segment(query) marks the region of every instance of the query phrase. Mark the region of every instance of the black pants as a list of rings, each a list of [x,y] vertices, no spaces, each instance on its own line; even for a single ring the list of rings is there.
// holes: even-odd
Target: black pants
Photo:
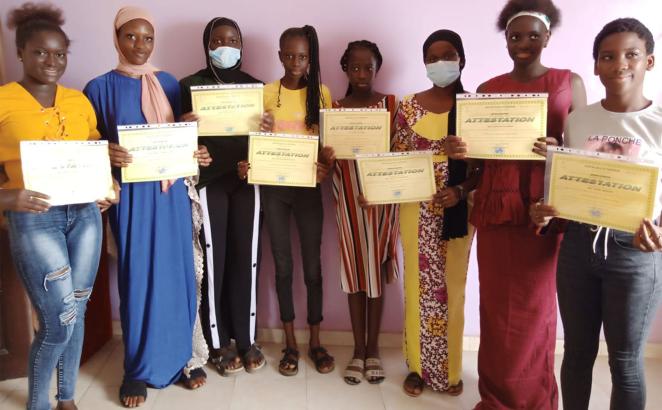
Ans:
[[[260,223],[260,188],[241,181],[236,175],[226,175],[200,190],[200,194],[204,217],[202,240],[205,251],[205,274],[202,287],[201,318],[204,335],[210,347],[216,349],[230,345],[231,339],[235,340],[238,351],[245,351],[255,342],[256,324],[257,283],[260,255],[259,239]]]
[[[561,383],[564,409],[588,409],[591,390],[593,367],[598,350],[600,330],[603,326],[609,355],[609,364],[612,378],[611,409],[640,410],[645,409],[645,380],[643,358],[643,350],[662,295],[662,252],[645,253],[631,246],[633,234],[611,230],[598,232],[587,225],[576,223],[570,223],[562,243],[558,261],[557,280],[559,306],[564,329],[564,354],[561,372]]]
[[[322,299],[323,295],[320,253],[323,219],[323,210],[321,190],[318,185],[317,188],[270,187],[263,187],[264,195],[264,209],[266,221],[269,232],[276,273],[276,286],[280,309],[280,314],[282,322],[292,322],[295,318],[292,291],[293,264],[292,260],[290,230],[290,214],[294,215],[300,241],[304,278],[307,291],[307,321],[311,326],[322,322]]]

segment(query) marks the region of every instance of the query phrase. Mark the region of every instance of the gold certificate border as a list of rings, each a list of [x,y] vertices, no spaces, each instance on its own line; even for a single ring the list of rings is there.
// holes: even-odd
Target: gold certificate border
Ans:
[[[328,118],[333,117],[353,117],[357,115],[366,115],[383,116],[380,122],[382,126],[386,131],[382,147],[382,150],[377,153],[386,153],[390,152],[390,136],[391,132],[390,125],[390,111],[383,109],[378,109],[372,110],[368,109],[364,110],[324,109],[326,110],[321,110],[322,118],[322,142],[324,146],[334,146],[333,144],[328,142],[329,138],[328,135],[334,133],[328,130],[329,125],[330,127]],[[356,155],[336,155],[336,159],[343,159],[352,160],[356,159]],[[359,153],[360,154],[366,154],[369,152]],[[332,137],[332,143],[334,138]]]
[[[406,203],[423,202],[432,200],[437,189],[435,175],[434,162],[431,154],[415,154],[403,153],[403,158],[415,156],[426,156],[429,158],[428,162],[428,178],[430,182],[430,190],[431,194],[429,195],[399,200],[393,200],[371,201],[367,203],[370,205],[381,205]],[[400,155],[392,155],[396,153],[391,153],[391,155],[378,155],[356,158],[359,171],[359,183],[362,194],[365,192],[364,185],[364,170],[362,165],[364,161],[368,162],[377,161],[383,159],[396,157]]]
[[[554,186],[559,177],[559,173],[563,172],[560,162],[569,160],[571,161],[580,159],[584,161],[594,162],[608,161],[612,163],[617,163],[620,167],[634,169],[642,173],[646,172],[649,173],[649,193],[653,193],[648,198],[646,205],[647,215],[650,219],[654,216],[655,204],[657,200],[657,191],[660,169],[656,167],[622,161],[611,159],[600,159],[588,157],[578,157],[571,155],[560,153],[553,153],[550,169],[548,197],[546,204],[555,205],[555,190]],[[562,212],[558,217],[597,226],[607,226],[619,230],[632,233],[636,232],[636,229],[633,230],[631,226],[617,223],[606,225],[604,221],[596,218],[589,218],[579,214],[575,214],[566,212]]]
[[[255,87],[224,87],[204,89],[192,89],[191,94],[192,110],[197,114],[199,111],[199,103],[198,99],[203,95],[223,93],[246,94],[258,94],[257,103],[259,108],[259,112],[264,113],[264,87],[253,86]],[[223,137],[228,136],[244,136],[251,132],[259,130],[249,130],[243,131],[239,131],[218,133],[206,132],[198,132],[198,135],[202,137],[211,136]]]
[[[253,164],[254,146],[254,141],[261,140],[268,140],[280,139],[284,141],[290,142],[294,140],[300,141],[303,144],[307,144],[314,145],[314,162],[316,164],[319,147],[319,138],[304,138],[291,136],[271,134],[273,135],[262,135],[250,135],[249,140],[249,163]],[[313,172],[312,180],[308,183],[280,183],[274,180],[262,179],[256,179],[252,177],[252,174],[249,170],[247,181],[248,183],[256,185],[281,186],[298,187],[306,187],[311,188],[317,186],[317,177],[316,172]]]
[[[527,105],[533,102],[540,106],[540,110],[546,112],[548,108],[548,102],[546,97],[503,98],[481,98],[458,99],[456,102],[456,133],[462,138],[461,126],[464,116],[464,107],[475,105],[485,105],[483,104],[495,105],[506,102],[509,104],[522,105]],[[472,154],[470,151],[466,154],[468,158],[482,159],[513,160],[535,160],[544,161],[545,158],[532,152],[525,155],[502,155],[492,154],[494,155]],[[545,136],[547,133],[547,115],[542,115],[541,119],[540,136]]]

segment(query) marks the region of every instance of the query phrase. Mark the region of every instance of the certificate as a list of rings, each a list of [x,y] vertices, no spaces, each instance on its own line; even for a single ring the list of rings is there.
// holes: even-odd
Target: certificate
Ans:
[[[282,186],[309,187],[315,187],[317,182],[317,169],[316,165],[319,147],[319,137],[311,135],[274,134],[268,133],[250,133],[249,142],[249,151],[248,155],[250,166],[248,173],[248,182],[252,184]]]
[[[186,123],[173,123],[118,126],[119,144],[128,150],[132,157],[132,162],[126,167],[121,167],[122,183],[157,181],[196,175],[198,172],[198,163],[193,153],[197,150],[197,125],[194,121]]]
[[[50,196],[49,204],[53,206],[93,202],[107,197],[114,198],[110,164],[107,141],[21,141],[20,146],[23,180],[26,189],[43,193]]]
[[[545,202],[555,207],[562,218],[595,225],[607,227],[629,232],[636,232],[644,218],[653,219],[657,200],[657,189],[660,175],[658,165],[638,159],[629,159],[615,155],[558,147],[548,147],[548,157],[545,181]]]
[[[467,157],[482,159],[526,160],[545,160],[543,157],[532,152],[533,146],[538,138],[546,136],[547,132],[547,93],[537,94],[457,94],[456,134],[462,138],[467,144]]]
[[[191,86],[191,94],[193,111],[199,116],[199,136],[223,136],[246,135],[250,132],[259,131],[260,123],[263,111],[263,84],[223,84],[221,85],[197,86]]]
[[[431,151],[411,151],[392,153],[358,155],[356,159],[359,172],[359,180],[362,193],[369,204],[384,204],[427,201],[431,200],[436,191],[435,176]]]
[[[337,159],[354,159],[357,154],[390,152],[390,113],[385,109],[322,109],[320,113],[320,128],[323,145],[333,147]]]

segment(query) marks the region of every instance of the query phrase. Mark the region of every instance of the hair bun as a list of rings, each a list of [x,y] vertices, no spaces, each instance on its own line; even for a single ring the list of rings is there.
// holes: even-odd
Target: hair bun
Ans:
[[[26,2],[22,6],[12,9],[9,13],[7,24],[10,29],[14,29],[31,22],[36,21],[44,21],[61,27],[65,22],[62,10],[50,3],[40,3]]]

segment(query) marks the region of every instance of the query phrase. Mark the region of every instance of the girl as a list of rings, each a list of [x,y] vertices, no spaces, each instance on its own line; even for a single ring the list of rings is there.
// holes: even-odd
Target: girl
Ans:
[[[662,287],[659,278],[662,273],[662,231],[658,221],[643,220],[638,231],[634,234],[569,221],[561,246],[557,274],[558,299],[564,330],[564,355],[561,370],[561,383],[564,409],[587,409],[590,401],[593,366],[598,350],[600,330],[603,325],[612,379],[611,409],[644,409],[646,405],[643,351],[662,293]],[[654,39],[650,31],[637,19],[627,18],[613,21],[604,26],[595,39],[593,50],[595,70],[605,88],[605,99],[570,114],[565,134],[564,145],[572,148],[589,149],[589,138],[596,135],[630,137],[641,147],[640,156],[650,149],[658,150],[662,148],[662,107],[646,98],[643,92],[644,77],[654,66]],[[538,203],[530,206],[531,218],[542,227],[546,218],[557,215],[554,208]],[[617,146],[621,151],[628,146]]]
[[[322,318],[322,280],[320,252],[323,218],[321,189],[319,184],[314,188],[276,187],[264,186],[264,210],[276,271],[276,287],[282,320],[286,337],[286,347],[278,369],[282,375],[291,376],[297,374],[299,354],[294,333],[294,309],[292,297],[292,262],[290,232],[290,214],[295,215],[301,246],[304,276],[307,291],[308,323],[310,327],[309,355],[320,373],[328,373],[334,369],[334,360],[320,344],[319,331]],[[331,98],[328,88],[321,83],[317,33],[313,27],[306,26],[299,28],[288,28],[280,37],[278,54],[285,71],[283,78],[264,86],[264,109],[273,113],[274,119],[273,132],[318,135],[319,123],[319,108],[331,108]],[[319,156],[318,171],[318,182],[322,180],[328,171],[333,160],[332,149],[322,149]]]
[[[23,66],[23,79],[0,87],[0,165],[3,183],[0,193],[0,211],[6,211],[12,257],[39,320],[39,326],[30,350],[28,369],[28,410],[50,410],[49,396],[50,378],[57,367],[57,409],[76,409],[74,398],[84,334],[84,322],[86,307],[91,294],[99,262],[102,238],[101,216],[96,203],[49,206],[47,195],[24,189],[21,170],[20,141],[33,140],[93,140],[99,138],[94,110],[81,92],[57,84],[66,69],[69,39],[61,27],[64,22],[61,10],[51,6],[28,3],[9,12],[8,27],[16,29],[17,55]],[[99,206],[103,211],[110,206],[109,200],[99,201]]]
[[[260,186],[248,184],[237,175],[236,164],[247,158],[248,136],[201,137],[200,141],[216,160],[211,166],[202,169],[198,185],[203,213],[204,242],[206,251],[205,278],[202,284],[201,315],[205,337],[213,352],[211,360],[221,375],[227,375],[245,369],[250,372],[265,366],[264,356],[255,342],[256,324],[256,293],[260,259],[259,232],[261,223],[260,212]],[[196,116],[190,112],[192,108],[190,87],[201,85],[259,83],[261,82],[241,70],[243,43],[241,32],[236,22],[225,17],[216,17],[209,22],[203,31],[203,45],[207,67],[180,81],[183,111],[188,113],[181,117],[186,120],[197,120]],[[271,130],[273,118],[266,112],[261,125],[262,132]],[[231,339],[235,339],[235,345],[231,346]]]
[[[125,350],[124,379],[120,389],[120,399],[125,407],[135,407],[144,402],[147,396],[146,385],[163,388],[179,380],[196,379],[188,386],[195,388],[201,385],[205,376],[201,367],[186,367],[192,355],[192,337],[197,314],[196,297],[196,275],[202,275],[202,257],[199,246],[193,246],[200,229],[200,215],[192,203],[198,197],[190,180],[169,181],[121,184],[121,204],[114,208],[109,218],[117,242],[118,254],[118,281],[120,300],[120,312]],[[101,136],[110,141],[111,161],[116,177],[120,178],[120,167],[126,167],[132,158],[126,149],[118,145],[117,125],[172,122],[179,113],[179,86],[172,76],[153,67],[149,62],[154,46],[154,21],[146,11],[135,7],[126,7],[119,10],[114,23],[114,40],[120,63],[116,69],[94,79],[84,88],[95,109]],[[196,154],[201,166],[209,165],[210,157],[203,146]]]
[[[405,285],[405,354],[410,373],[402,386],[409,396],[419,396],[425,385],[458,396],[463,390],[461,375],[464,291],[471,243],[473,233],[468,226],[466,194],[474,188],[475,182],[471,179],[467,180],[467,170],[464,162],[448,160],[443,153],[443,145],[447,136],[455,133],[455,94],[464,92],[460,77],[466,61],[462,40],[458,34],[449,30],[438,30],[430,35],[423,44],[423,57],[428,77],[434,83],[430,89],[405,97],[396,115],[394,145],[395,151],[433,150],[436,182],[439,190],[434,201],[402,204],[400,208],[400,228],[404,253]]]
[[[470,220],[477,228],[477,257],[479,266],[481,327],[478,360],[480,401],[476,409],[534,408],[539,409],[556,409],[558,405],[557,387],[554,375],[554,357],[556,326],[555,274],[560,236],[551,232],[538,237],[527,213],[528,206],[543,197],[544,163],[533,161],[484,160]],[[509,0],[498,17],[498,28],[504,30],[509,54],[513,61],[513,69],[482,84],[477,92],[494,93],[548,93],[547,136],[535,144],[534,151],[543,152],[545,144],[557,144],[561,142],[563,127],[569,111],[585,106],[586,98],[581,77],[569,71],[544,67],[541,62],[542,51],[548,44],[552,30],[559,24],[560,12],[550,0]],[[447,149],[454,153],[462,140],[452,139]]]
[[[371,385],[384,381],[384,372],[379,358],[378,339],[380,328],[383,303],[382,286],[382,267],[390,259],[389,280],[397,276],[397,206],[390,205],[369,207],[362,207],[356,162],[351,160],[337,160],[334,167],[333,184],[342,263],[340,272],[342,289],[347,293],[355,345],[353,358],[344,371],[344,381],[352,385],[360,383],[365,371],[365,377]],[[376,44],[363,40],[349,43],[340,61],[341,68],[347,74],[349,85],[346,97],[333,103],[333,108],[386,108],[393,114],[396,97],[379,93],[372,88],[372,82],[382,65],[382,56]]]

